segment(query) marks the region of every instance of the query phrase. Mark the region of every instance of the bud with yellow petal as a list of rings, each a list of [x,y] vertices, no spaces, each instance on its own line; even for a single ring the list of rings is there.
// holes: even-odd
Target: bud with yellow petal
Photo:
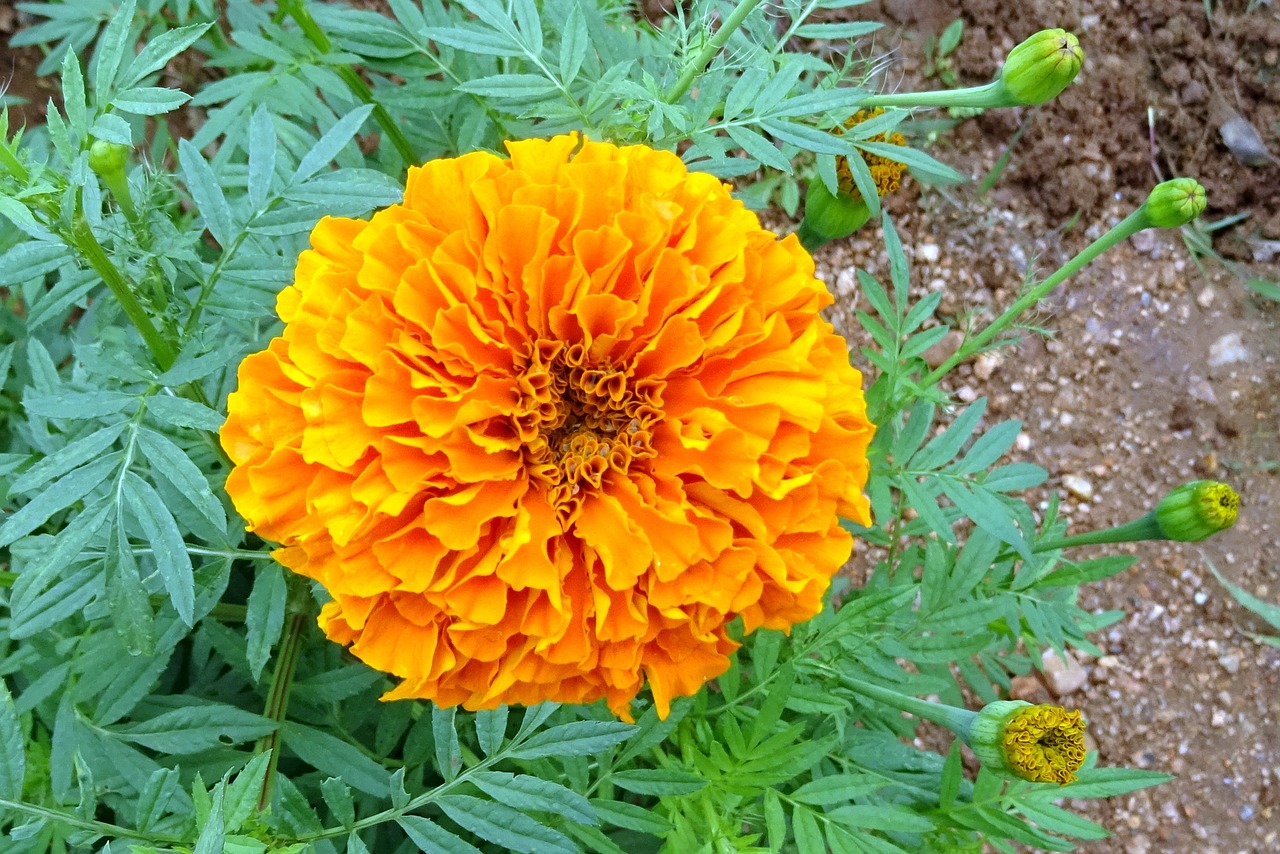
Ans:
[[[1113,528],[1056,539],[1041,540],[1032,551],[1041,552],[1084,545],[1109,544],[1150,540],[1168,540],[1184,542],[1198,542],[1235,525],[1241,498],[1229,484],[1207,480],[1198,480],[1186,483],[1170,491],[1153,510],[1141,518]]]
[[[1010,51],[1000,73],[1000,81],[1013,103],[1023,105],[1039,105],[1057,96],[1075,79],[1083,64],[1084,54],[1076,36],[1060,28],[1039,31]]]
[[[1019,700],[990,702],[974,717],[964,738],[985,768],[1033,782],[1050,782],[1063,785],[1073,782],[1086,757],[1085,723],[1080,712],[1050,705],[1035,705]]]

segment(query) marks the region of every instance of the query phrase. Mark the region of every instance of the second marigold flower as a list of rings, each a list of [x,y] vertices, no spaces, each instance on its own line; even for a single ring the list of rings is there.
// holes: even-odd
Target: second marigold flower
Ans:
[[[404,200],[364,221],[327,217],[316,226],[291,286],[277,300],[284,332],[242,364],[221,440],[235,466],[226,488],[251,529],[280,544],[279,561],[323,584],[332,597],[319,618],[324,631],[370,665],[401,679],[386,698],[421,697],[474,709],[513,703],[605,701],[621,717],[647,680],[659,713],[729,667],[729,623],[783,629],[817,614],[830,579],[849,555],[852,542],[837,517],[869,525],[866,448],[873,432],[846,344],[817,313],[832,301],[795,237],[777,239],[713,176],[689,173],[676,155],[640,146],[618,147],[568,136],[508,143],[510,159],[477,152],[410,170]]]

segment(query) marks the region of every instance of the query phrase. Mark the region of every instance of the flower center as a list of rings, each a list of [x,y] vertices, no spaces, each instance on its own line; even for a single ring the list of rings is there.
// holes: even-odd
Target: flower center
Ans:
[[[1086,755],[1083,720],[1079,712],[1051,706],[1034,706],[1018,713],[1007,723],[1002,739],[1006,756],[1012,766],[1020,770],[1026,779],[1041,782],[1069,783],[1075,779],[1075,773],[1083,765]]]
[[[522,443],[526,469],[531,480],[545,491],[559,512],[569,516],[580,503],[583,490],[600,488],[612,472],[625,475],[633,461],[652,458],[651,430],[661,416],[661,382],[629,377],[625,368],[591,360],[582,344],[567,345],[543,338],[533,346],[516,382],[520,400],[512,421]]]

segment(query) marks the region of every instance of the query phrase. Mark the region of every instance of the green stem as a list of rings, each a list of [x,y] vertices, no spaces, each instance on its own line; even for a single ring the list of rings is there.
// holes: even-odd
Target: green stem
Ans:
[[[304,629],[307,622],[307,615],[298,609],[300,595],[305,591],[300,585],[291,584],[289,590],[289,601],[286,612],[288,616],[282,631],[275,665],[265,705],[264,716],[277,723],[276,729],[258,741],[254,753],[271,751],[258,804],[258,811],[265,811],[270,804],[280,750],[281,730],[287,711],[293,680],[302,646]]]
[[[134,294],[132,286],[111,260],[97,239],[82,212],[77,212],[70,232],[64,234],[64,239],[83,256],[93,269],[99,274],[120,304],[128,318],[142,336],[162,371],[169,369],[177,358],[172,344],[157,329],[141,303]]]
[[[867,97],[859,105],[864,108],[881,107],[961,107],[992,108],[1012,106],[1017,104],[1007,93],[1003,83],[998,80],[985,85],[958,89],[921,92],[884,93]]]
[[[18,577],[17,573],[5,571],[0,571],[0,588],[5,588],[12,587],[15,583]]]
[[[372,91],[356,71],[349,65],[335,66],[335,71],[360,102],[373,105],[373,118],[390,139],[406,166],[416,165],[418,159],[412,145],[386,109],[374,97]],[[281,7],[292,17],[309,40],[323,53],[331,52],[332,45],[328,37],[316,23],[307,8],[305,0],[282,0]]]
[[[1093,531],[1055,539],[1043,540],[1036,544],[1032,551],[1038,553],[1086,545],[1110,544],[1158,539],[1166,539],[1157,522],[1154,513],[1139,519],[1111,528],[1097,531]]]
[[[965,341],[953,355],[932,371],[921,382],[921,386],[926,388],[936,383],[949,371],[972,355],[985,349],[988,343],[1012,324],[1022,313],[1042,300],[1057,286],[1092,262],[1097,256],[1113,246],[1151,225],[1145,206],[1136,210],[1115,226],[1088,246],[1042,282],[1028,291],[994,321],[980,332]]]
[[[673,104],[687,92],[695,79],[709,64],[720,51],[731,36],[759,4],[762,0],[742,0],[694,59],[686,65],[680,76],[665,97],[666,103]]]
[[[969,710],[927,701],[848,676],[830,668],[823,667],[824,672],[832,676],[846,687],[863,696],[869,697],[891,707],[945,727],[962,736],[968,732],[970,722],[977,717],[977,713]]]
[[[163,834],[141,833],[121,826],[95,820],[87,820],[73,813],[53,809],[30,803],[13,801],[0,798],[0,810],[10,810],[34,816],[66,826],[75,828],[113,839],[124,840],[139,840],[151,845],[179,846],[190,842],[181,838]]]

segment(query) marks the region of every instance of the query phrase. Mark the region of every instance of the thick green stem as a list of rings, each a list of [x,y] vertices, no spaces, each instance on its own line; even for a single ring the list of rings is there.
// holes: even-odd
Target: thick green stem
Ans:
[[[303,635],[308,616],[297,608],[297,598],[305,592],[301,585],[291,584],[289,591],[289,606],[278,649],[276,661],[264,709],[264,716],[277,723],[277,728],[257,742],[255,753],[271,751],[258,804],[259,811],[265,810],[270,804],[278,761],[281,737],[280,728],[286,717],[292,684],[303,642]]]
[[[1033,551],[1038,553],[1086,545],[1110,544],[1158,539],[1166,539],[1153,513],[1142,518],[1108,529],[1083,533],[1066,537],[1042,541],[1036,544]]]
[[[1151,225],[1145,206],[1138,209],[1088,246],[1042,282],[1029,290],[993,322],[971,338],[966,339],[960,348],[949,358],[927,375],[921,382],[922,387],[928,387],[936,383],[950,370],[976,353],[981,351],[997,336],[1006,330],[1021,314],[1041,301],[1057,286],[1092,262],[1096,257],[1108,249]]]
[[[859,105],[864,108],[883,107],[948,107],[993,108],[1012,106],[1017,104],[1007,93],[1002,82],[998,80],[985,85],[958,89],[917,92],[886,93],[868,96]]]
[[[352,67],[344,65],[335,67],[336,72],[352,93],[362,102],[373,106],[372,116],[388,137],[407,166],[415,165],[418,159],[412,145],[386,109],[375,99],[370,88]],[[326,34],[316,23],[306,7],[306,0],[282,0],[281,7],[292,17],[309,40],[321,51],[327,53],[333,48]]]
[[[176,353],[171,342],[161,334],[136,296],[130,283],[111,260],[97,239],[82,213],[77,212],[71,230],[63,236],[71,246],[78,251],[105,282],[121,306],[130,321],[142,336],[161,370],[167,370],[174,364]]]
[[[673,104],[687,92],[696,78],[710,63],[723,47],[733,33],[737,30],[756,7],[760,4],[761,0],[742,0],[694,59],[685,66],[680,76],[665,97],[666,103]]]
[[[869,697],[891,707],[948,728],[957,735],[964,736],[968,731],[970,722],[977,717],[977,713],[969,710],[927,701],[848,676],[832,669],[824,668],[825,672],[837,679],[842,685],[863,696]]]

